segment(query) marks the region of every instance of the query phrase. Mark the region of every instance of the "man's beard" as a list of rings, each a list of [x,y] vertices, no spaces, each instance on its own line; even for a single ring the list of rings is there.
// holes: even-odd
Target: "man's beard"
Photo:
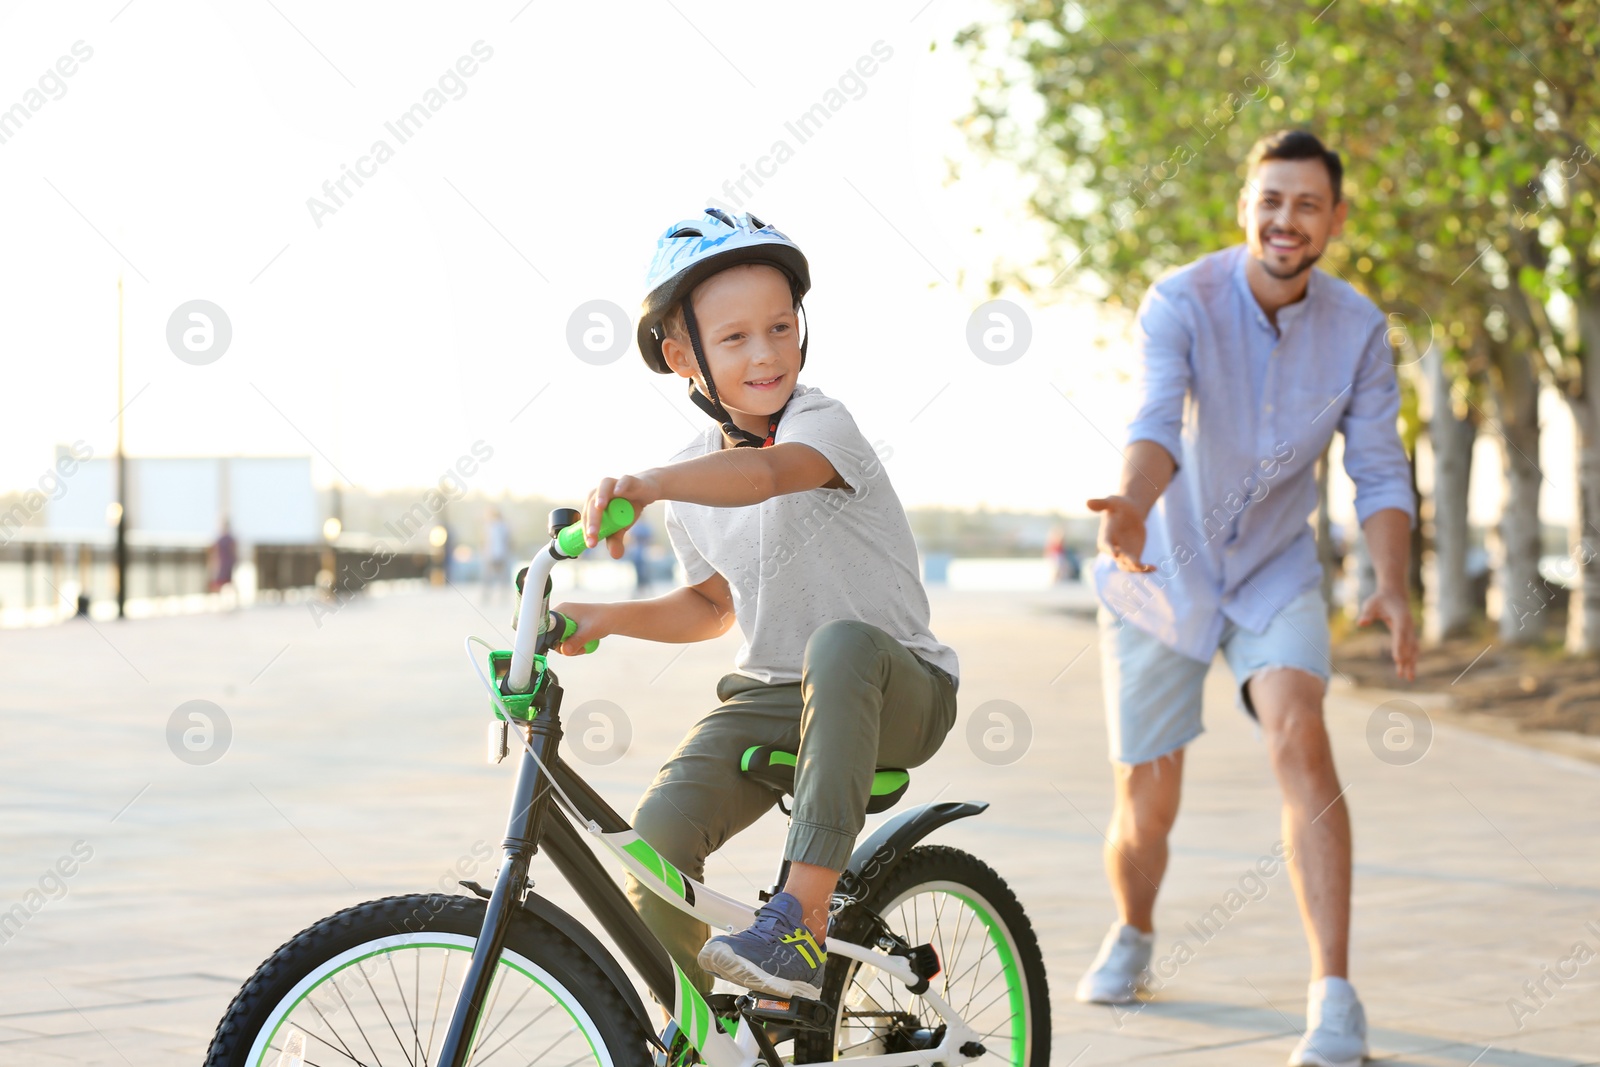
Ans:
[[[1270,263],[1268,257],[1271,252],[1270,244],[1264,239],[1262,243],[1264,254],[1257,258],[1258,263],[1266,273],[1278,280],[1290,280],[1309,270],[1320,258],[1321,254],[1308,240],[1305,247],[1310,253],[1303,257],[1299,265],[1290,271],[1284,272],[1273,267]]]

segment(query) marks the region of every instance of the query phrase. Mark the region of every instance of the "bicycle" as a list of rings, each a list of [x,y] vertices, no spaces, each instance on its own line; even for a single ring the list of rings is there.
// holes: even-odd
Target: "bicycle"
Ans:
[[[551,512],[551,540],[518,577],[516,639],[510,652],[469,636],[466,650],[493,703],[489,759],[503,761],[514,737],[523,751],[494,889],[463,881],[471,895],[409,894],[368,901],[313,923],[263,962],[230,1003],[208,1049],[207,1067],[323,1067],[338,1064],[452,1067],[504,1062],[595,1063],[611,1067],[702,1062],[715,1067],[746,1067],[857,1058],[862,1067],[926,1067],[962,1064],[988,1057],[1020,1067],[1048,1064],[1050,1038],[1048,990],[1039,945],[1019,901],[998,874],[968,852],[919,842],[944,823],[980,814],[987,803],[945,802],[920,805],[884,823],[858,845],[833,895],[822,1000],[782,1001],[751,993],[700,995],[666,953],[582,838],[585,833],[653,892],[719,930],[743,929],[757,908],[686,877],[652,849],[560,756],[562,688],[545,655],[576,630],[576,623],[549,610],[552,568],[586,548],[576,510]],[[660,1037],[621,964],[583,923],[531,890],[529,862],[542,847],[674,1021]],[[743,755],[742,768],[781,795],[793,790],[794,754],[753,748]],[[910,778],[904,769],[879,770],[868,813],[885,810],[905,794]],[[632,505],[616,499],[605,512],[601,537],[632,525]],[[473,646],[490,648],[486,674]]]

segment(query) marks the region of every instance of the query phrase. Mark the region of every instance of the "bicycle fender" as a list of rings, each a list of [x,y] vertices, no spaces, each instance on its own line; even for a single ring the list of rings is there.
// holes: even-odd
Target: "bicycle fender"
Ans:
[[[547,922],[576,944],[579,949],[599,966],[630,1008],[645,1033],[653,1036],[657,1034],[657,1025],[650,1017],[634,985],[615,958],[592,932],[562,908],[536,893],[529,892],[522,906]]]
[[[938,802],[909,809],[882,824],[865,840],[858,845],[839,881],[839,889],[860,901],[868,900],[882,879],[911,848],[939,827],[955,820],[980,814],[989,806],[987,802]]]

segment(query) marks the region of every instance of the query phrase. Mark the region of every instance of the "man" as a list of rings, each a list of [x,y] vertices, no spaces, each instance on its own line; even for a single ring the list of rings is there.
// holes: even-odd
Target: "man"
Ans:
[[[483,562],[480,575],[484,604],[507,595],[510,581],[508,568],[511,548],[510,528],[497,507],[489,507],[488,512]]]
[[[1351,870],[1350,824],[1322,717],[1330,644],[1310,515],[1317,503],[1314,465],[1337,428],[1344,436],[1344,464],[1356,487],[1355,505],[1377,574],[1377,591],[1362,606],[1358,623],[1385,622],[1399,675],[1413,677],[1417,643],[1405,585],[1414,498],[1407,461],[1396,427],[1399,397],[1383,313],[1346,283],[1311,268],[1346,220],[1339,158],[1310,133],[1284,130],[1255,144],[1237,209],[1246,242],[1202,258],[1151,286],[1137,317],[1144,372],[1118,494],[1087,502],[1102,515],[1096,581],[1101,600],[1102,659],[1116,797],[1105,862],[1119,916],[1076,992],[1082,1002],[1125,1003],[1135,999],[1152,956],[1154,902],[1168,859],[1167,838],[1178,811],[1184,747],[1201,733],[1201,694],[1211,659],[1220,648],[1236,679],[1240,707],[1257,720],[1283,796],[1283,841],[1313,960],[1306,1031],[1288,1061],[1296,1067],[1353,1067],[1367,1055],[1364,1012],[1347,977]]]

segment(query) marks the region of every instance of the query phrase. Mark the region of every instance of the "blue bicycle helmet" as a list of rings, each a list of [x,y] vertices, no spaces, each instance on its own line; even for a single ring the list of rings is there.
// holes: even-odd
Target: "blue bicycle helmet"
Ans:
[[[637,330],[638,346],[648,367],[659,374],[672,373],[661,350],[666,334],[664,318],[681,302],[692,347],[709,396],[691,382],[691,400],[720,424],[734,446],[758,446],[771,443],[780,410],[765,439],[738,428],[718,398],[703,353],[694,311],[686,298],[700,282],[718,272],[740,264],[760,263],[775,267],[787,275],[797,308],[810,286],[808,263],[798,246],[783,233],[746,212],[733,216],[718,208],[707,208],[701,217],[681,221],[668,228],[660,238],[647,277],[647,290]],[[809,330],[801,345],[802,363],[809,341]]]

